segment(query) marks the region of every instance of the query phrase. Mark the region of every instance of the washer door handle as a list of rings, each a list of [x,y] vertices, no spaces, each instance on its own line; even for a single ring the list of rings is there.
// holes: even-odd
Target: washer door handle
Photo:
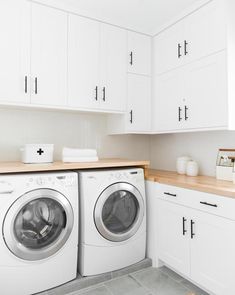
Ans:
[[[14,189],[10,183],[3,181],[5,182],[0,182],[0,194],[10,194],[14,192]]]

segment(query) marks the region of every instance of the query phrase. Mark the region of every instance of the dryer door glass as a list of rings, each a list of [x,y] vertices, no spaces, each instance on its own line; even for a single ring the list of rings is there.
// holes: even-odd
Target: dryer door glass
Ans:
[[[102,219],[105,226],[110,232],[117,234],[122,234],[128,231],[132,227],[135,222],[139,209],[139,204],[135,196],[131,192],[122,190],[118,190],[110,195],[104,204],[102,211]]]
[[[5,243],[12,252],[14,254],[20,258],[33,261],[47,258],[57,252],[65,244],[69,237],[73,227],[73,211],[69,202],[65,196],[55,190],[47,189],[38,189],[29,192],[17,199],[9,209],[4,221],[3,228]]]
[[[106,188],[100,196],[96,204],[94,215],[95,223],[98,230],[101,235],[108,240],[118,242],[124,241],[128,239],[134,235],[137,231],[141,225],[143,220],[145,210],[145,206],[142,197],[140,193],[133,185],[126,183],[116,183]]]

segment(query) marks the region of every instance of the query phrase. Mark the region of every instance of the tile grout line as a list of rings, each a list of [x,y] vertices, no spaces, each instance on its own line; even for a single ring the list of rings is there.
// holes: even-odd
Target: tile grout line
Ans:
[[[142,287],[145,289],[147,289],[145,290],[151,293],[149,294],[152,294],[152,290],[151,290],[144,285],[141,283],[143,282],[141,282],[136,278],[131,275],[133,274],[129,274],[130,277],[135,281]]]

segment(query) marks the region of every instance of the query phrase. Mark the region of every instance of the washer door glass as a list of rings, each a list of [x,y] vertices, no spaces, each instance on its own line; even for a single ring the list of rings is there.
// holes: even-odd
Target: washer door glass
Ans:
[[[117,183],[108,187],[100,196],[97,202],[95,209],[95,220],[96,226],[101,235],[107,239],[115,242],[122,241],[126,240],[133,236],[139,228],[142,222],[144,214],[144,203],[141,195],[137,189],[133,186],[127,183]]]
[[[14,233],[18,241],[26,247],[30,249],[40,249],[45,247],[55,242],[61,234],[66,225],[66,216],[65,211],[59,202],[53,199],[47,198],[38,198],[40,199],[33,200],[26,204],[19,212],[16,217],[14,224]]]
[[[66,242],[72,230],[73,224],[73,211],[71,205],[64,195],[56,191],[48,189],[39,189],[27,193],[19,198],[10,208],[5,218],[3,228],[5,242],[10,250],[17,256],[26,260],[39,260],[50,256],[58,251]]]

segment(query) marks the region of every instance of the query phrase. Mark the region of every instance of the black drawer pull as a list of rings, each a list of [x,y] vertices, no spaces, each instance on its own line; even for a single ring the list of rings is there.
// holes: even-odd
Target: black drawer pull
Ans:
[[[199,203],[207,206],[215,207],[219,207],[218,206],[217,204],[213,204],[205,202],[201,202]]]
[[[183,219],[183,234],[184,236],[187,232],[187,230],[185,228],[185,224],[187,220],[184,216]]]
[[[180,122],[182,120],[181,113],[182,110],[181,107],[178,107],[178,121]]]
[[[184,54],[187,55],[188,53],[187,49],[188,43],[185,39],[184,44]]]
[[[182,47],[180,43],[178,43],[178,58],[181,58],[182,54],[181,53],[181,47]]]
[[[170,193],[166,192],[164,192],[164,195],[175,197],[177,197],[177,195],[175,194]]]
[[[187,121],[189,117],[188,116],[188,108],[189,107],[185,106],[185,120]]]
[[[195,223],[192,219],[191,221],[191,239],[193,239],[195,235],[194,230],[193,232],[194,228],[193,228]]]

